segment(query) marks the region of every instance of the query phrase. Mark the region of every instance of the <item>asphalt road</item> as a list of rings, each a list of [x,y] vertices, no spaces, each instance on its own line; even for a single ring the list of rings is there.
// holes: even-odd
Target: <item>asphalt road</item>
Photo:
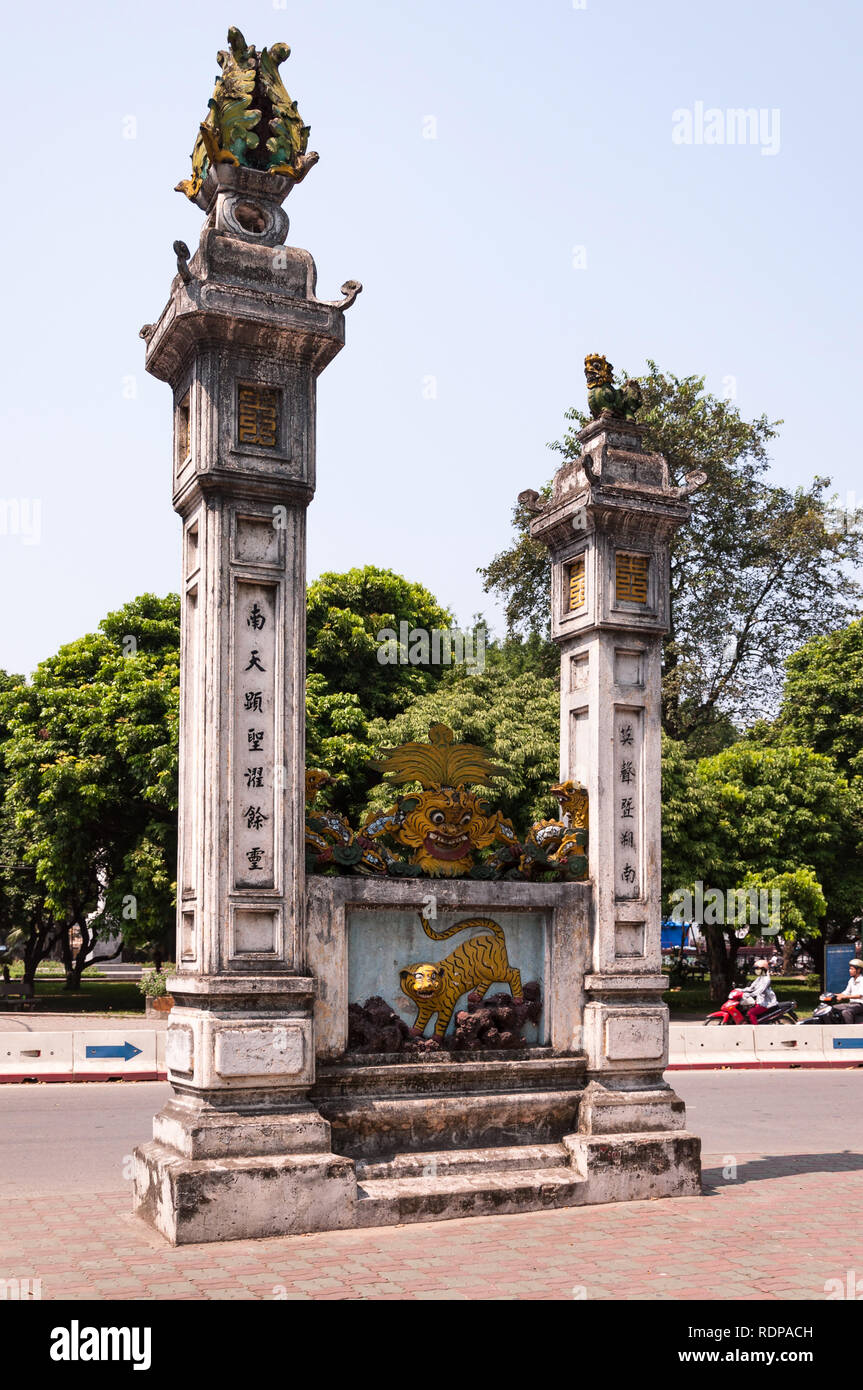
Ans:
[[[63,1193],[115,1193],[125,1189],[124,1162],[134,1147],[151,1136],[151,1118],[171,1092],[167,1083],[106,1084],[0,1085],[0,1196]],[[688,1128],[702,1136],[704,1158],[715,1162],[727,1156],[863,1153],[863,1068],[826,1073],[822,1071],[671,1073],[668,1079],[687,1104]]]

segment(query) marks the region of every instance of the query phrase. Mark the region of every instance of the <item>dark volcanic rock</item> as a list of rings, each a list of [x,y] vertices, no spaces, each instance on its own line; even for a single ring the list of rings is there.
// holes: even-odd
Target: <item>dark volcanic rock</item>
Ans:
[[[456,1014],[454,1033],[443,1041],[433,1036],[417,1037],[386,1001],[377,995],[367,1000],[364,1005],[349,1004],[348,1051],[361,1054],[430,1053],[443,1050],[468,1051],[522,1049],[528,1045],[521,1032],[526,1023],[538,1023],[542,1009],[541,989],[537,982],[528,982],[524,987],[522,1003],[516,1003],[509,993],[501,993],[479,1001],[475,994],[468,995],[468,1008]]]

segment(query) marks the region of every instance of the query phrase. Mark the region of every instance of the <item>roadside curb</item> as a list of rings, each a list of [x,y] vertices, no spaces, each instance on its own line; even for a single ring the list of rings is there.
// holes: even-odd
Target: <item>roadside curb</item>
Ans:
[[[158,1081],[167,1081],[168,1077],[166,1072],[119,1074],[114,1072],[96,1073],[84,1075],[63,1072],[55,1074],[46,1073],[23,1072],[19,1074],[0,1074],[0,1084],[71,1083]]]
[[[772,1061],[768,1062],[748,1061],[693,1063],[670,1061],[664,1070],[671,1071],[743,1070],[745,1069],[763,1071],[769,1070],[812,1069],[832,1070],[843,1069],[858,1069],[863,1067],[863,1059],[856,1062],[838,1059],[834,1061]]]

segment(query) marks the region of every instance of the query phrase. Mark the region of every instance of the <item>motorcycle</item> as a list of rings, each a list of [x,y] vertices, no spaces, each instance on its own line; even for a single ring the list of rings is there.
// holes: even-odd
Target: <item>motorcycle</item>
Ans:
[[[837,997],[833,994],[822,994],[819,998],[819,1003],[809,1018],[801,1021],[801,1026],[818,1024],[823,1025],[846,1025],[846,1021],[835,1007],[834,1002]]]
[[[757,1026],[776,1023],[797,1023],[796,1000],[780,1001],[769,1007],[759,1017],[750,1020],[749,1011],[755,1002],[744,989],[736,988],[731,991],[728,998],[719,1010],[708,1015],[704,1021],[704,1025],[742,1025],[750,1022]]]

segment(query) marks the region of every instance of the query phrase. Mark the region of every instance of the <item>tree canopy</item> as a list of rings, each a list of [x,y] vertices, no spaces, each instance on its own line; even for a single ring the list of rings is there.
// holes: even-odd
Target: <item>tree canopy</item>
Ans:
[[[783,700],[777,725],[778,736],[788,741],[797,741],[832,758],[839,771],[849,777],[863,776],[863,619],[857,619],[846,627],[811,640],[787,659]]]
[[[61,648],[57,655],[41,663],[29,684],[18,683],[3,696],[8,735],[3,745],[6,782],[3,819],[8,854],[14,853],[22,882],[16,907],[21,911],[24,891],[30,903],[31,935],[47,919],[63,950],[70,982],[76,982],[99,940],[121,930],[127,943],[157,943],[166,936],[174,920],[179,659],[179,598],[144,595],[104,619],[97,631]],[[84,944],[73,967],[69,937],[72,926],[81,930]]]
[[[341,695],[360,694],[364,711],[369,718],[391,718],[437,683],[445,668],[403,662],[385,664],[378,658],[381,645],[377,634],[388,629],[398,633],[401,622],[407,624],[407,630],[450,629],[453,617],[424,586],[407,580],[391,571],[368,566],[341,574],[326,572],[309,586],[307,601],[307,669],[310,674],[320,676],[329,692]]]
[[[326,769],[334,780],[322,800],[351,818],[359,812],[373,778],[367,767],[375,752],[367,732],[370,720],[391,719],[436,685],[443,676],[445,667],[413,664],[406,649],[404,661],[381,663],[379,634],[387,629],[399,635],[404,622],[407,631],[449,629],[453,619],[426,588],[388,570],[368,566],[341,574],[326,572],[309,586],[307,602],[307,765]]]
[[[830,928],[845,930],[860,912],[863,901],[863,863],[859,855],[861,808],[860,782],[850,785],[828,757],[801,746],[762,746],[743,740],[711,757],[692,759],[684,745],[665,739],[663,753],[663,892],[666,911],[672,906],[674,893],[699,882],[724,894],[742,889],[779,890],[782,897],[779,927],[784,937],[819,937],[822,916]],[[733,918],[712,924],[705,913],[705,929],[717,995],[730,983],[737,929],[746,924]],[[764,922],[750,930],[755,937],[762,936]]]

